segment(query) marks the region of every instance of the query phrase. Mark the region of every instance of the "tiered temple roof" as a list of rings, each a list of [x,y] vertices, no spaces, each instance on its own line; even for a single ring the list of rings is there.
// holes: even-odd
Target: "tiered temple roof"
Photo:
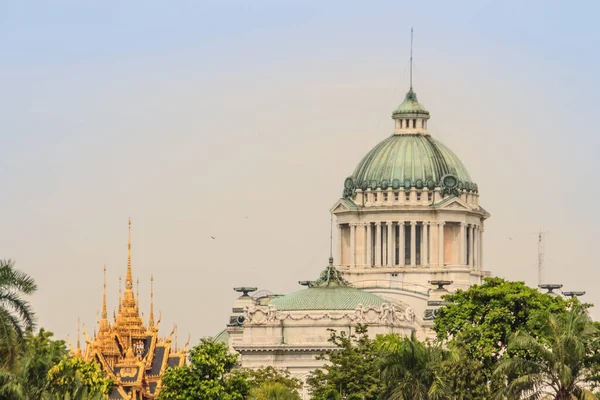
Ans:
[[[82,351],[78,341],[77,348],[72,352],[76,356],[80,356],[86,360],[100,363],[102,368],[115,383],[114,388],[107,398],[111,399],[143,400],[156,398],[160,390],[161,379],[167,367],[185,365],[187,343],[180,351],[171,338],[177,329],[175,326],[167,338],[162,338],[158,336],[160,317],[155,323],[153,297],[153,278],[151,277],[150,311],[148,325],[145,325],[139,311],[138,295],[134,295],[131,259],[131,220],[129,220],[128,254],[124,296],[119,295],[118,313],[114,314],[114,323],[109,323],[106,300],[106,266],[104,270],[104,290],[101,316],[97,332],[91,340],[86,336],[86,349]]]

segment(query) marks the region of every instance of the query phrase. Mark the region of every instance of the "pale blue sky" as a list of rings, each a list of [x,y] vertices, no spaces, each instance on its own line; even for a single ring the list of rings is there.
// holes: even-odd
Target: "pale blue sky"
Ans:
[[[481,189],[481,204],[492,213],[485,234],[486,266],[495,274],[536,284],[536,230],[549,230],[546,279],[563,282],[567,289],[588,290],[587,300],[600,304],[596,251],[600,220],[597,209],[600,142],[597,121],[600,101],[599,2],[517,1],[428,2],[272,1],[156,2],[0,1],[0,181],[4,190],[0,200],[0,257],[10,258],[39,281],[40,291],[33,299],[41,324],[62,336],[75,331],[77,315],[91,326],[101,301],[103,264],[109,267],[109,308],[116,305],[116,283],[125,270],[127,216],[134,220],[134,274],[141,279],[142,308],[147,308],[149,274],[156,276],[156,305],[162,310],[164,326],[175,322],[195,339],[224,328],[234,296],[232,286],[255,285],[281,293],[297,289],[296,280],[315,278],[328,257],[329,208],[341,194],[343,181],[366,152],[392,131],[391,110],[401,101],[408,86],[408,50],[410,25],[415,26],[415,89],[432,114],[431,133],[459,154]]]

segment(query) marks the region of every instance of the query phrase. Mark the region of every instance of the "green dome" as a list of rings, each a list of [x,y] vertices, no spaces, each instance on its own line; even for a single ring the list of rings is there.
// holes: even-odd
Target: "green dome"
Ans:
[[[420,134],[404,134],[400,135],[392,135],[381,142],[365,155],[356,168],[352,176],[346,179],[344,194],[349,197],[357,187],[365,190],[369,188],[374,189],[379,188],[386,189],[390,187],[394,189],[415,187],[419,189],[426,187],[430,189],[437,187],[446,188],[450,190],[461,189],[466,189],[470,191],[477,191],[477,186],[471,179],[467,170],[458,157],[448,148],[428,135]]]
[[[372,306],[379,307],[387,301],[378,296],[362,290],[347,286],[327,286],[325,287],[313,287],[298,291],[275,299],[270,303],[278,309],[282,311],[301,310],[354,310],[361,304],[366,307]]]
[[[405,115],[409,114],[414,115],[414,114],[429,115],[429,111],[428,111],[418,102],[416,94],[411,87],[408,93],[407,93],[404,101],[397,108],[393,113],[393,116]]]

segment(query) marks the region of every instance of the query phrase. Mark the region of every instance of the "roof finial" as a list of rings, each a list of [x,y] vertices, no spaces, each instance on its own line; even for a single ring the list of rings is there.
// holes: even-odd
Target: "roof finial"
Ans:
[[[136,309],[139,313],[139,277],[136,281],[136,298],[135,302],[136,306]]]
[[[107,311],[106,292],[107,285],[106,282],[106,273],[107,269],[105,264],[104,267],[104,275],[103,294],[103,298],[102,315],[102,319],[105,320],[107,319]]]
[[[126,285],[126,289],[132,289],[132,284],[133,284],[132,280],[131,261],[131,218],[129,218],[128,223],[128,251],[127,266]]]
[[[330,247],[329,264],[332,265],[333,265],[333,214],[334,213],[330,212]]]
[[[175,324],[174,327],[174,332],[175,336],[174,347],[175,352],[178,352],[178,333],[177,324]]]
[[[81,324],[80,323],[80,317],[78,317],[77,320],[78,327],[77,330],[77,352],[81,352],[80,339]]]
[[[123,277],[119,276],[119,295],[118,310],[120,313],[121,309],[122,291],[122,278]]]
[[[410,57],[410,89],[412,92],[413,86],[413,27],[411,27],[411,38]]]
[[[149,324],[149,328],[151,329],[153,328],[155,323],[154,317],[154,313],[153,294],[154,294],[153,289],[153,284],[154,278],[153,280],[153,275],[151,275],[151,279],[150,298],[150,305]]]

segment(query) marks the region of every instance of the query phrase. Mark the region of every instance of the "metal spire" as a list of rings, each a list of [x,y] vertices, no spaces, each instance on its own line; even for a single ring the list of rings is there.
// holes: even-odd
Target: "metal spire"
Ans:
[[[122,278],[123,277],[119,276],[119,296],[118,309],[119,313],[121,310],[122,292]]]
[[[136,281],[136,297],[135,301],[136,307],[136,311],[140,312],[139,311],[139,277]]]
[[[333,264],[333,213],[330,213],[330,248],[329,263],[332,264]]]
[[[410,57],[410,89],[412,92],[413,86],[413,27],[411,27],[411,38]]]
[[[78,327],[77,330],[77,351],[81,351],[80,340],[80,329],[81,331],[80,317],[78,317],[77,320]]]

